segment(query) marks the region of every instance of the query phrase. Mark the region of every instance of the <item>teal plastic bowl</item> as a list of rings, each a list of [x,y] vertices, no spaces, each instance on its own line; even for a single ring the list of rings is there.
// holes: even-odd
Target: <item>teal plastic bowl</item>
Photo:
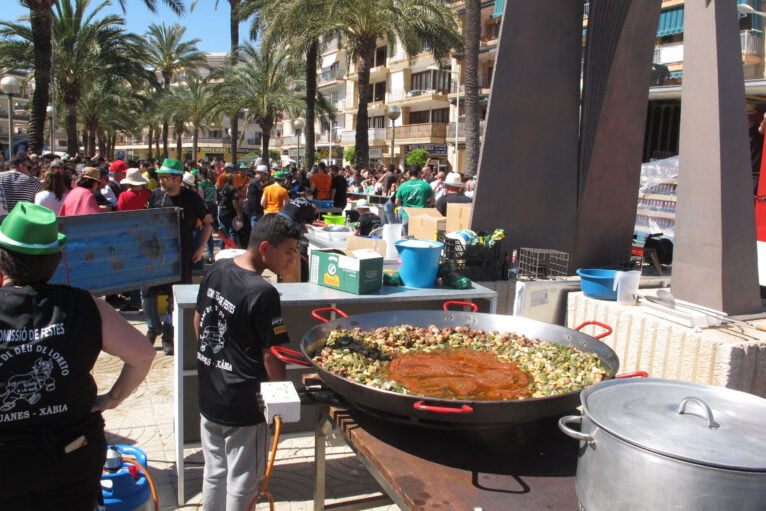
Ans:
[[[591,298],[603,300],[616,300],[617,296],[617,291],[613,289],[615,276],[617,272],[616,270],[598,269],[579,269],[575,272],[581,277],[581,289],[584,294]]]

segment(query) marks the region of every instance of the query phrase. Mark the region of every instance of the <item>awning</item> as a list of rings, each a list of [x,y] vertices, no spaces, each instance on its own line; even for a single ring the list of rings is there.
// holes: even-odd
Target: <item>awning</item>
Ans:
[[[495,0],[494,10],[491,17],[496,18],[502,16],[504,13],[505,0]]]
[[[684,32],[684,10],[683,6],[680,6],[661,12],[658,26],[657,37],[671,35]]]

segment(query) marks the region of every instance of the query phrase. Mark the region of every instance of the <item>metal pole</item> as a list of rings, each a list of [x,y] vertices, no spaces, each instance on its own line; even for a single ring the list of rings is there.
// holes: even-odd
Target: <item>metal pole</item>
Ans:
[[[391,119],[392,125],[392,130],[391,151],[391,165],[395,165],[395,158],[394,154],[395,148],[395,119]]]
[[[297,158],[296,156],[298,168],[300,169],[300,164],[301,160],[300,159],[300,135],[301,129],[297,130]]]
[[[55,112],[53,111],[51,112],[50,133],[51,134],[50,141],[50,147],[49,152],[54,153],[55,153]]]
[[[8,122],[9,126],[8,143],[8,148],[9,160],[13,159],[13,152],[12,154],[13,146],[13,115],[12,94],[7,94],[8,98]]]
[[[455,172],[460,172],[459,167],[459,154],[458,150],[459,138],[459,125],[460,89],[459,78],[460,74],[458,69],[456,76],[457,93],[456,100],[456,115],[455,138]]]

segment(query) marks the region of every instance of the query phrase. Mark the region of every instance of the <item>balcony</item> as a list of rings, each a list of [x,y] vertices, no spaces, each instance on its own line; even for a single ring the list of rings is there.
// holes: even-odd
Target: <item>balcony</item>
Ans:
[[[368,128],[368,142],[385,141],[387,138],[387,132],[386,128]],[[356,130],[343,130],[340,135],[340,142],[345,143],[356,143]],[[399,135],[398,130],[397,132],[397,138]]]
[[[754,56],[762,56],[762,42],[759,33],[749,30],[742,30],[740,33],[741,50],[743,55]]]
[[[438,109],[440,103],[446,102],[447,98],[447,91],[430,89],[426,90],[415,89],[407,91],[400,89],[396,89],[388,92],[388,102],[418,103],[420,105],[426,102],[434,103],[431,106]]]
[[[445,139],[447,131],[447,123],[432,123],[428,124],[418,124],[399,126],[396,127],[396,140],[417,139],[427,139],[438,138]],[[389,135],[390,138],[390,129],[388,129]]]
[[[288,146],[293,145],[297,145],[299,137],[295,135],[291,136],[284,136],[283,139],[283,145],[287,145]]]
[[[206,136],[200,136],[198,139],[198,143],[231,143],[231,137],[229,136],[214,137]]]
[[[346,72],[346,68],[337,68],[335,69],[323,70],[318,74],[317,79],[317,84],[324,84],[327,82],[344,79],[343,78]]]
[[[449,122],[447,130],[447,135],[448,140],[454,140],[456,133],[455,134],[456,122]],[[459,124],[459,131],[457,134],[460,139],[464,139],[465,135],[465,124],[462,120]],[[480,126],[479,128],[480,134],[484,134],[485,121],[480,121]]]

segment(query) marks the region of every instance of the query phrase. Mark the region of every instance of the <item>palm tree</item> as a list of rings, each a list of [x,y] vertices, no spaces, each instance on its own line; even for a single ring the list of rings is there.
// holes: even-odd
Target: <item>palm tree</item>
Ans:
[[[466,0],[463,39],[465,49],[464,56],[464,71],[465,93],[464,101],[465,115],[465,129],[464,127],[466,153],[464,167],[464,173],[470,176],[475,175],[478,169],[480,150],[480,116],[479,93],[479,52],[481,25],[481,0]],[[459,111],[456,120],[459,124]],[[456,156],[458,149],[456,145],[455,150]]]
[[[53,15],[52,8],[55,2],[51,0],[22,0],[23,4],[29,9],[32,33],[31,39],[33,48],[33,62],[30,68],[34,70],[35,89],[33,94],[29,133],[29,143],[30,151],[39,153],[43,146],[45,120],[50,91],[52,62],[52,27]],[[175,13],[181,16],[184,12],[182,0],[163,0]],[[144,4],[153,12],[156,12],[156,0],[144,0]],[[125,0],[118,0],[125,12]]]
[[[304,161],[307,168],[313,166],[315,155],[315,127],[317,92],[317,76],[318,58],[321,49],[320,38],[327,34],[328,12],[318,7],[315,2],[291,1],[269,2],[265,0],[245,0],[240,9],[242,17],[255,15],[252,25],[251,34],[257,33],[263,24],[263,39],[268,45],[287,44],[294,55],[299,56],[305,60],[306,105],[305,112],[305,135],[306,145]]]
[[[99,80],[85,84],[78,108],[78,113],[86,131],[85,154],[94,154],[99,133],[103,140],[105,132],[112,135],[117,131],[130,131],[137,123],[135,113],[141,111],[144,104],[143,98],[137,94],[128,85],[109,76],[106,76]],[[111,150],[103,150],[104,145],[99,142],[103,154],[111,155]],[[108,144],[113,149],[114,144]]]
[[[358,106],[356,122],[356,164],[366,168],[369,164],[368,119],[369,79],[378,39],[386,39],[393,50],[399,43],[410,57],[420,52],[424,45],[428,45],[436,58],[441,60],[447,57],[451,49],[463,49],[455,13],[437,0],[286,0],[303,4],[294,8],[307,12],[319,11],[327,13],[324,25],[325,32],[341,34],[354,59],[358,59]],[[299,18],[289,18],[296,24]]]
[[[162,87],[163,91],[167,92],[174,77],[182,72],[188,75],[196,74],[199,69],[204,66],[206,62],[205,55],[197,49],[197,43],[201,40],[195,39],[187,41],[182,40],[187,29],[176,22],[168,28],[163,21],[161,25],[153,24],[149,25],[149,31],[146,35],[148,41],[147,52],[147,63],[155,72],[161,75],[163,82]],[[163,122],[163,158],[168,156],[168,122],[166,118]]]
[[[271,130],[284,114],[293,115],[304,107],[304,99],[297,94],[303,89],[300,64],[288,58],[288,52],[283,48],[273,48],[262,44],[260,51],[248,43],[242,50],[240,62],[228,71],[226,78],[214,88],[219,113],[227,113],[234,109],[242,111],[246,109],[245,123],[253,118],[262,130],[262,156],[267,162]]]
[[[55,14],[52,25],[52,31],[55,44],[53,48],[52,71],[58,96],[66,108],[65,121],[67,136],[67,152],[74,154],[78,153],[79,144],[77,136],[77,108],[81,97],[83,84],[98,80],[105,76],[127,80],[145,76],[141,63],[141,51],[138,38],[123,31],[123,17],[113,15],[97,19],[98,14],[109,2],[102,2],[90,11],[91,0],[58,0],[55,5]],[[24,23],[22,17],[22,23],[3,23],[0,32],[0,36],[13,38],[32,48],[34,35],[32,28]]]
[[[190,123],[193,142],[192,151],[193,158],[196,158],[200,130],[211,117],[216,105],[207,80],[188,76],[182,85],[174,89],[164,99],[162,109],[167,113],[174,123],[176,135],[185,131],[185,124]],[[177,142],[177,155],[181,154],[180,138]]]

